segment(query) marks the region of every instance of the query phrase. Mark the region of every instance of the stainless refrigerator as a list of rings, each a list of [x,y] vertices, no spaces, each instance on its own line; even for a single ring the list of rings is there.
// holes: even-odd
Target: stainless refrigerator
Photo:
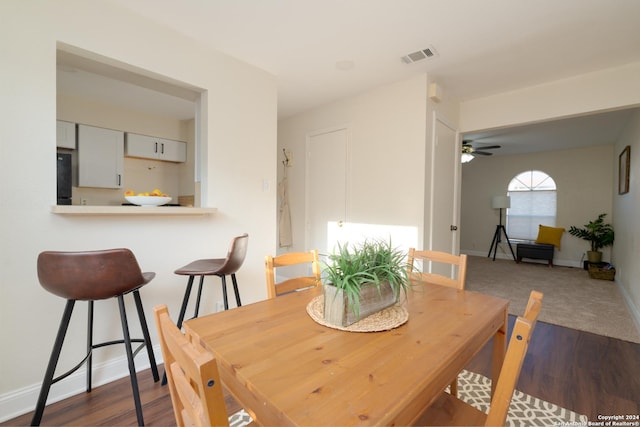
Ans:
[[[72,205],[72,167],[71,154],[67,153],[57,153],[57,205]]]

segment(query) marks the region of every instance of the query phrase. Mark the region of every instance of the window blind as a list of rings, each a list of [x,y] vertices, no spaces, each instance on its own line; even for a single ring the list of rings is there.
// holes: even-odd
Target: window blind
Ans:
[[[530,191],[511,191],[507,194],[511,197],[511,206],[507,211],[507,234],[512,239],[536,240],[538,233],[538,228],[539,224],[555,227],[556,223],[556,190],[542,190]]]

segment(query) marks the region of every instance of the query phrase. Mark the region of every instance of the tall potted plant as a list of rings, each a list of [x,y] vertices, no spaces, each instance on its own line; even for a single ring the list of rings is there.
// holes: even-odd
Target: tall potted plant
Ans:
[[[568,229],[570,234],[590,242],[591,251],[587,251],[587,258],[589,262],[594,263],[601,262],[602,256],[601,248],[613,245],[614,239],[614,231],[612,226],[604,222],[605,213],[599,215],[597,219],[585,224],[583,228],[572,226]]]
[[[396,303],[402,294],[406,297],[407,290],[413,285],[409,277],[409,266],[404,252],[392,246],[391,241],[377,240],[367,240],[359,245],[337,244],[337,251],[328,256],[328,260],[324,265],[324,317],[326,321],[341,326],[347,326],[361,319]]]

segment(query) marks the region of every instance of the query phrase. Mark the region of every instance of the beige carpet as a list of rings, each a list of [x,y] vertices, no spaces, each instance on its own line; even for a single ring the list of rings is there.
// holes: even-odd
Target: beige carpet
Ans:
[[[492,259],[488,257],[469,256],[466,283],[466,289],[497,296],[510,300],[510,314],[519,315],[523,314],[530,291],[534,289],[544,293],[544,298],[539,320],[545,322],[633,342],[640,343],[640,336],[624,301],[614,281],[591,279],[585,269],[556,266],[549,268],[546,264],[524,263],[517,264],[511,260]]]

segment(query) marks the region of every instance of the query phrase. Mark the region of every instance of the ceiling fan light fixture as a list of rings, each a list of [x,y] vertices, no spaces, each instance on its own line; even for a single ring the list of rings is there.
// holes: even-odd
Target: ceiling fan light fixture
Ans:
[[[498,149],[502,147],[499,145],[493,145],[481,146],[476,148],[471,145],[471,141],[463,140],[462,144],[462,148],[461,152],[464,154],[472,155],[472,157],[477,155],[488,156],[494,155],[492,152],[482,151],[487,150]],[[465,163],[471,160],[466,160]]]
[[[461,162],[463,163],[467,163],[474,159],[474,157],[472,154],[468,153],[462,153],[461,156]]]

